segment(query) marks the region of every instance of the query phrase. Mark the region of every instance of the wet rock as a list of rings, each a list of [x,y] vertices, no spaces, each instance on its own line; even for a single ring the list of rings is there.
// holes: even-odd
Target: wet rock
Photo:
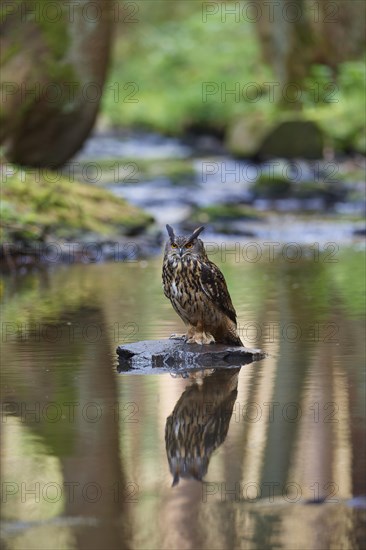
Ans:
[[[244,158],[254,158],[262,160],[280,157],[290,159],[298,158],[311,159],[321,158],[323,151],[323,134],[315,122],[299,119],[289,120],[285,120],[275,124],[259,117],[247,117],[242,118],[235,122],[228,132],[226,144],[229,151],[236,156]]]
[[[366,228],[362,227],[363,228],[358,228],[354,229],[353,234],[354,236],[359,237],[366,237]]]
[[[253,349],[214,344],[207,345],[189,344],[177,339],[167,339],[165,340],[152,340],[137,342],[119,346],[116,350],[119,358],[118,372],[132,371],[136,373],[152,373],[172,371],[183,372],[197,369],[219,367],[233,368],[259,360],[267,355],[259,349]]]

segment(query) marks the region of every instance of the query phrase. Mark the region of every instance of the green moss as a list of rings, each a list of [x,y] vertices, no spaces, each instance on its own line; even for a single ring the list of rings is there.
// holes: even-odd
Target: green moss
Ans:
[[[248,206],[227,204],[218,204],[212,206],[199,208],[194,211],[191,218],[192,222],[204,223],[221,221],[242,220],[258,220],[262,217],[255,209]]]
[[[13,33],[12,38],[7,48],[2,54],[1,62],[6,72],[8,64],[12,68],[11,58],[21,50],[29,46],[25,41],[30,33],[39,35],[34,44],[29,45],[30,51],[28,55],[33,64],[28,66],[27,79],[27,87],[35,90],[39,89],[39,93],[23,95],[18,112],[13,114],[18,120],[26,117],[28,113],[41,98],[42,88],[47,82],[52,83],[62,88],[68,83],[79,84],[79,78],[75,71],[72,60],[69,59],[69,47],[71,42],[69,34],[68,8],[61,1],[57,9],[56,4],[53,9],[47,0],[29,0],[25,1],[18,1],[18,8],[15,14],[22,13],[23,24],[17,26],[12,20],[12,14],[4,14],[4,20],[8,15]],[[67,109],[73,95],[67,88],[59,95],[59,99],[52,104],[55,109],[63,108]],[[5,121],[8,113],[5,107],[3,116]]]
[[[130,205],[124,200],[116,197],[104,189],[71,180],[48,170],[30,171],[7,166],[7,174],[2,185],[2,216],[1,226],[4,239],[8,242],[20,240],[41,240],[48,236],[61,237],[65,238],[79,236],[90,233],[106,236],[135,234],[146,228],[152,221],[151,217],[139,209]]]
[[[73,96],[77,96],[77,93],[81,85],[78,77],[72,64],[68,62],[60,63],[62,62],[55,63],[53,59],[49,59],[47,65],[47,76],[51,82],[56,82],[60,87],[65,86],[65,83],[72,84],[72,92],[69,91],[69,88],[66,88],[66,91],[60,95],[66,98],[70,96],[71,99]]]
[[[300,199],[306,199],[321,198],[330,203],[340,200],[344,200],[350,191],[341,182],[335,181],[330,182],[320,181],[307,181],[295,182],[283,176],[277,175],[270,178],[266,175],[261,175],[258,179],[252,186],[252,191],[256,197],[271,199],[293,198]]]
[[[275,175],[270,178],[265,175],[261,175],[253,185],[252,189],[255,195],[258,197],[273,199],[289,197],[293,190],[293,186],[290,180],[285,177],[279,175]]]
[[[307,199],[319,197],[323,198],[330,201],[336,201],[337,199],[341,199],[345,192],[341,184],[337,182],[327,183],[329,182],[304,181],[299,183],[295,186],[293,186],[293,196],[300,199]]]
[[[21,47],[20,44],[15,42],[16,43],[9,44],[7,48],[3,47],[1,54],[1,64],[2,66],[6,64],[12,57],[17,55],[21,51]]]
[[[61,103],[68,103],[67,98],[77,93],[77,90],[80,86],[79,78],[72,63],[68,60],[68,55],[70,43],[70,38],[68,29],[70,25],[67,19],[67,11],[64,10],[64,15],[58,20],[52,21],[44,15],[48,13],[43,8],[42,4],[46,4],[48,0],[41,0],[40,4],[39,17],[37,20],[47,49],[47,54],[43,59],[46,73],[50,82],[56,83],[61,87],[66,83],[72,83],[78,87],[73,90],[73,94],[66,93],[60,94],[61,99]],[[60,3],[61,9],[64,9]]]
[[[93,159],[92,163],[85,161],[80,161],[78,168],[75,172],[79,180],[82,180],[88,183],[86,178],[92,177],[88,168],[97,165],[100,172],[100,177],[98,184],[107,184],[130,185],[154,179],[165,178],[169,180],[174,185],[194,183],[195,179],[195,171],[191,159],[147,159],[125,158],[120,160],[112,159]]]
[[[47,15],[46,4],[49,4],[48,0],[38,0],[37,4],[39,4],[39,16],[37,20],[47,45],[51,54],[55,61],[60,61],[65,57],[65,53],[67,53],[70,40],[69,41],[67,14],[67,8],[60,3],[60,9],[64,9],[64,17],[52,20]]]
[[[191,183],[195,182],[195,171],[191,160],[181,159],[164,159],[162,160],[155,160],[154,162],[146,161],[145,164],[145,172],[147,179],[164,177],[170,180],[175,185]]]
[[[337,172],[337,180],[344,182],[346,184],[354,184],[358,182],[363,183],[365,179],[365,172],[363,169],[359,168],[354,168],[349,170],[345,169],[343,169],[341,165]]]

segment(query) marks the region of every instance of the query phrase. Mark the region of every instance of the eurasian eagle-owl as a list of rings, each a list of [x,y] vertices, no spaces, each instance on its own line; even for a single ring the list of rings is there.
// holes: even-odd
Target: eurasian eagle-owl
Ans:
[[[211,456],[216,449],[223,443],[227,435],[237,394],[238,379],[240,368],[234,369],[217,369],[203,378],[195,379],[192,384],[187,386],[175,406],[173,411],[166,421],[165,436],[166,449],[170,470],[173,476],[173,486],[179,482],[180,478],[202,480],[207,472]]]
[[[186,342],[190,343],[209,344],[214,342],[237,346],[243,346],[237,331],[236,313],[231,300],[223,274],[217,266],[208,259],[202,240],[198,238],[204,227],[199,227],[188,237],[176,236],[172,227],[167,224],[169,239],[166,244],[163,265],[163,287],[165,296],[170,299],[173,307],[187,327]]]

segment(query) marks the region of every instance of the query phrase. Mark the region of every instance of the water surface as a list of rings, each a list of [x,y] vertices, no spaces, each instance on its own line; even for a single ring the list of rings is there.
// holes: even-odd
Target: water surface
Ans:
[[[160,280],[161,258],[144,261],[49,267],[3,279],[2,472],[3,490],[2,535],[6,548],[62,549],[101,548],[167,549],[360,548],[365,535],[364,388],[364,253],[355,247],[339,250],[333,258],[314,255],[310,249],[298,259],[264,257],[256,263],[231,254],[212,256],[224,272],[238,315],[240,333],[247,346],[262,348],[270,354],[265,360],[228,371],[207,370],[191,376],[118,374],[115,347],[124,342],[168,337],[172,332],[182,332],[182,324],[163,295]]]

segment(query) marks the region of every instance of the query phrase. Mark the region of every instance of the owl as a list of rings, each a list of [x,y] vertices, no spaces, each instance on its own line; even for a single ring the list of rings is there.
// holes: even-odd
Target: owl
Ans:
[[[180,478],[202,480],[207,472],[211,456],[216,449],[223,443],[227,435],[234,406],[237,396],[237,388],[240,369],[219,369],[200,380],[200,385],[196,380],[184,390],[173,411],[166,421],[165,434],[166,451],[170,470],[173,477],[173,486],[179,483]]]
[[[162,278],[164,294],[170,300],[173,307],[187,327],[187,332],[183,337],[187,343],[207,344],[214,343],[219,343],[237,346],[243,346],[237,332],[236,313],[231,300],[223,274],[217,266],[208,259],[202,240],[198,238],[204,227],[199,227],[188,237],[176,236],[172,227],[167,224],[169,239],[166,244],[164,257]]]

